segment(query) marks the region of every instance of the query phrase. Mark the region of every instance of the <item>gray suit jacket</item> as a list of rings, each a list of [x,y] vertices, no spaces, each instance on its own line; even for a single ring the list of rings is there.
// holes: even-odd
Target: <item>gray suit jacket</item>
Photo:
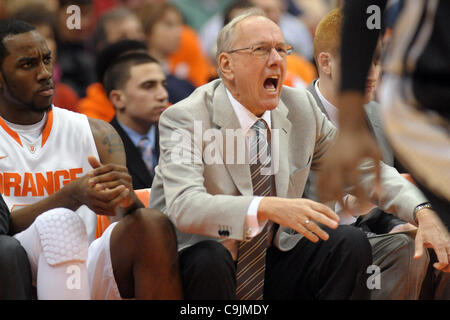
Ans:
[[[383,128],[379,109],[380,107],[378,103],[373,100],[364,106],[365,110],[368,120],[368,124],[374,134],[380,148],[383,154],[383,159],[384,163],[390,166],[394,166],[394,154],[392,149],[386,138]],[[321,110],[327,117],[329,120],[329,116],[318,95],[315,89],[315,84],[317,80],[316,78],[308,87],[307,89],[314,97],[318,105]]]
[[[179,246],[180,250],[203,240],[211,239],[218,240],[226,239],[243,240],[247,233],[245,219],[253,194],[249,165],[243,164],[237,159],[230,161],[230,153],[235,156],[243,144],[231,129],[240,129],[240,125],[226,93],[225,87],[221,80],[215,80],[199,88],[190,96],[167,109],[161,116],[159,125],[160,135],[160,157],[152,187],[150,206],[167,214],[176,227]],[[334,138],[336,129],[318,107],[313,97],[308,91],[283,87],[279,105],[272,112],[272,162],[277,154],[279,163],[275,178],[276,196],[288,198],[298,198],[302,196],[306,181],[310,171],[320,167],[324,155]],[[284,251],[292,249],[302,236],[281,225],[272,241],[275,246]],[[382,195],[378,205],[387,211],[395,210],[403,202],[408,200],[400,187],[398,195]],[[361,182],[369,191],[373,178],[366,174]],[[404,211],[404,215],[412,219],[412,212]],[[215,161],[210,160],[212,153]],[[387,178],[385,183],[392,183]]]

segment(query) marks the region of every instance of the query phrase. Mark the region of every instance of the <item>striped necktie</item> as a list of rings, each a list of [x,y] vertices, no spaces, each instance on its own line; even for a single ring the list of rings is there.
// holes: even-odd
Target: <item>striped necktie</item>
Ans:
[[[265,261],[267,245],[268,228],[266,223],[265,228],[256,236],[248,241],[239,242],[236,281],[237,279],[236,296],[238,300],[261,300],[263,297],[263,292],[265,268]],[[267,129],[267,125],[261,118],[252,127],[255,131],[255,137],[250,144],[250,169],[253,188],[253,194],[259,196],[265,196],[270,195],[272,183],[272,175],[264,174],[270,172],[271,158],[270,151],[270,147],[264,133]]]
[[[143,136],[139,142],[138,144],[138,148],[139,148],[141,152],[142,158],[149,172],[153,173],[153,153],[151,144],[149,139],[147,136]]]

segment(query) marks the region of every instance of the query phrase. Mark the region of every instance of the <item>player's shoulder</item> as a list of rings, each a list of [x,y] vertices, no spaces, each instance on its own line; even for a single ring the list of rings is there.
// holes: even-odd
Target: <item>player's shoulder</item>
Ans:
[[[53,117],[57,119],[57,121],[62,122],[66,122],[74,124],[75,123],[84,122],[88,121],[86,115],[59,107],[54,105],[52,105],[52,111]]]
[[[111,124],[103,120],[94,118],[87,117],[88,122],[93,136],[95,140],[113,139],[115,136],[119,136],[117,132]]]

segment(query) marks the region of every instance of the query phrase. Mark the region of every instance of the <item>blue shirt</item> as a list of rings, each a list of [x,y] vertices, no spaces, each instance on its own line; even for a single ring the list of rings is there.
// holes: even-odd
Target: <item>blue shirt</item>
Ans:
[[[135,146],[138,147],[138,145],[140,141],[143,137],[147,137],[149,140],[151,144],[153,152],[154,154],[155,148],[155,140],[156,126],[154,125],[153,124],[147,133],[143,135],[137,132],[123,124],[118,120],[117,121],[126,133]],[[153,170],[157,164],[158,159],[155,155],[153,158]]]

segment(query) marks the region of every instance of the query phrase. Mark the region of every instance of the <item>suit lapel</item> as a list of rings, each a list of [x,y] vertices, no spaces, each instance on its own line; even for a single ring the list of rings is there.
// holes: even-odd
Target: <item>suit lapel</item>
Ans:
[[[329,121],[330,119],[330,118],[321,100],[316,91],[315,86],[317,79],[316,79],[312,81],[312,82],[307,88],[307,89],[313,96],[317,104],[321,110],[326,116]]]
[[[252,185],[249,166],[237,163],[238,146],[241,142],[238,143],[237,138],[227,139],[227,129],[234,129],[229,131],[229,133],[241,128],[239,121],[228,98],[223,83],[217,88],[218,93],[214,95],[213,108],[213,122],[220,128],[224,142],[221,150],[223,159],[226,167],[234,183],[242,195],[253,195]],[[271,141],[273,166],[275,177],[275,181],[276,191],[278,196],[287,196],[289,177],[289,168],[288,149],[289,137],[292,125],[287,116],[288,110],[282,101],[271,113],[272,121],[272,136]],[[227,152],[231,152],[233,150],[235,156],[233,161],[227,161]],[[227,143],[234,143],[228,147]],[[244,154],[247,155],[247,149]],[[246,157],[246,164],[248,162]]]
[[[137,185],[141,186],[146,185],[151,185],[153,177],[147,169],[145,164],[139,151],[117,121],[115,117],[110,123],[114,127],[121,138],[123,142],[126,156],[127,166],[130,174],[133,178],[133,185]],[[139,180],[135,182],[134,180]]]
[[[272,127],[271,142],[272,152],[271,150],[273,164],[275,171],[275,176],[276,196],[284,197],[287,195],[289,179],[289,163],[288,152],[289,138],[292,125],[287,117],[288,113],[288,109],[280,99],[279,105],[271,113]]]
[[[223,141],[222,145],[219,148],[222,154],[222,158],[229,173],[234,183],[239,191],[242,195],[253,195],[253,191],[249,166],[243,165],[237,162],[238,155],[239,149],[238,147],[242,147],[241,143],[235,135],[232,140],[230,133],[233,134],[237,130],[241,129],[239,121],[227,96],[223,83],[221,83],[216,90],[216,94],[214,94],[212,109],[212,120],[220,129],[222,135]],[[245,156],[247,153],[247,149],[241,149],[245,151]],[[233,152],[233,155],[228,154],[229,152]],[[227,153],[229,158],[229,161],[227,161]],[[227,139],[227,132],[229,137]]]
[[[393,160],[394,161],[390,147],[388,143],[384,137],[383,130],[377,116],[372,114],[373,108],[377,108],[373,104],[373,102],[370,102],[364,106],[366,115],[366,122],[369,130],[377,141],[381,148],[383,152],[384,157],[384,161],[389,164],[393,164]],[[330,118],[324,106],[315,89],[316,79],[309,85],[307,89],[313,95],[315,99],[317,104],[321,110],[327,117],[330,121]]]

